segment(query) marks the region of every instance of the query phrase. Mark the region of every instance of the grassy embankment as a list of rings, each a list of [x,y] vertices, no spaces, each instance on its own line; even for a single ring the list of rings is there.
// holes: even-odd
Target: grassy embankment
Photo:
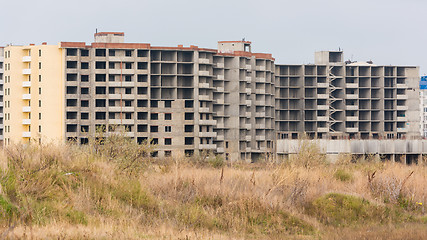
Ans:
[[[361,159],[355,164],[345,155],[335,164],[327,164],[315,146],[303,142],[300,154],[294,158],[279,164],[264,162],[254,164],[236,163],[232,165],[226,164],[219,158],[207,158],[155,160],[144,157],[150,146],[137,146],[120,137],[107,139],[104,145],[94,144],[85,147],[44,145],[10,146],[0,153],[0,238],[63,239],[89,238],[94,239],[124,238],[129,239],[302,239],[427,239],[427,217],[425,210],[427,195],[427,169],[426,165],[409,166],[398,163],[369,161]]]

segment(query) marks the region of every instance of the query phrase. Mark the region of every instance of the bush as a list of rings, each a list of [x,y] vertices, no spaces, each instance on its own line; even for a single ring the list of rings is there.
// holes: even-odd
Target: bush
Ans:
[[[334,178],[340,181],[345,182],[349,182],[353,180],[353,176],[352,174],[348,172],[343,169],[340,169],[336,170],[334,174]]]
[[[214,168],[220,168],[224,166],[225,164],[223,157],[219,155],[215,155],[217,156],[212,157],[211,156],[208,160],[209,165]]]

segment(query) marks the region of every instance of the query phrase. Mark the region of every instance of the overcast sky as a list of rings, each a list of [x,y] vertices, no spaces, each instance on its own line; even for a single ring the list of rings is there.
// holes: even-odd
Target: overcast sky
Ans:
[[[271,52],[278,63],[298,64],[314,62],[313,51],[344,49],[344,58],[361,61],[372,60],[377,64],[386,65],[420,65],[422,75],[427,75],[427,1],[423,0],[284,0],[159,0],[152,1],[142,0],[73,0],[69,1],[53,0],[21,0],[19,1],[2,1],[0,19],[0,45],[40,43],[45,41],[52,45],[62,41],[81,41],[89,43],[93,41],[93,34],[96,28],[100,31],[124,31],[126,42],[137,42],[150,43],[155,46],[195,45],[208,48],[216,48],[216,42],[220,40],[240,40],[244,38],[252,42],[252,52]]]

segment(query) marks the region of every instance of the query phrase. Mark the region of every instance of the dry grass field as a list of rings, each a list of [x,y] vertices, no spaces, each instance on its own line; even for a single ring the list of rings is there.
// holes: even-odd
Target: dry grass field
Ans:
[[[422,164],[409,166],[399,163],[376,161],[368,158],[353,161],[347,156],[343,156],[334,164],[327,163],[315,147],[305,142],[298,156],[283,162],[227,163],[218,157],[206,156],[191,159],[183,158],[156,160],[146,157],[151,146],[138,146],[127,140],[119,137],[110,137],[103,142],[81,147],[70,144],[65,146],[31,144],[10,146],[0,152],[0,239],[427,239],[427,215],[425,209],[427,202],[427,165]]]

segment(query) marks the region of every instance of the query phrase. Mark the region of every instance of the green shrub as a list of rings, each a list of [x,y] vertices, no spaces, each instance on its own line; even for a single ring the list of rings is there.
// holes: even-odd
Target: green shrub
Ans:
[[[15,217],[19,214],[18,211],[17,207],[11,203],[2,195],[0,195],[0,215],[1,219],[6,219],[10,220],[14,217]]]
[[[349,182],[353,180],[353,176],[352,174],[348,172],[343,169],[340,169],[336,170],[334,174],[334,178],[340,181],[345,182]]]
[[[313,201],[306,209],[306,213],[310,215],[314,216],[324,223],[329,225],[338,226],[344,226],[356,224],[365,222],[372,218],[376,218],[376,216],[379,212],[376,206],[371,205],[367,200],[358,197],[347,195],[335,193],[331,193],[323,196]]]
[[[75,224],[80,224],[87,225],[88,223],[86,216],[84,212],[78,211],[73,209],[69,209],[66,213],[65,215],[69,221],[70,223]]]
[[[216,168],[220,168],[224,166],[225,164],[224,159],[219,155],[215,155],[217,156],[213,156],[209,157],[208,162],[211,167]]]

